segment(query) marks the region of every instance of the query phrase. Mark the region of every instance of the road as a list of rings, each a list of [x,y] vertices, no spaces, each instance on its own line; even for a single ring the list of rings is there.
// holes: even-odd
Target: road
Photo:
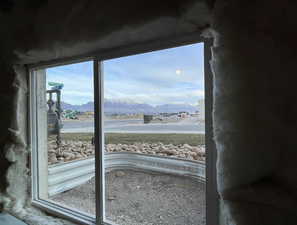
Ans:
[[[203,123],[189,119],[184,121],[169,123],[154,123],[144,124],[142,119],[126,119],[124,120],[104,120],[104,131],[108,133],[204,133],[204,123]],[[62,133],[75,133],[94,132],[94,121],[78,121],[73,120],[73,121],[63,121],[64,127],[63,125]]]

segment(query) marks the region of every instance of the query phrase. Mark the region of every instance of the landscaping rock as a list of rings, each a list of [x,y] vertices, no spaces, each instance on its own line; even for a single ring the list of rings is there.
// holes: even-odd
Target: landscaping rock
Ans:
[[[116,171],[115,176],[118,177],[122,177],[126,175],[125,172],[121,171]]]
[[[162,156],[180,158],[188,160],[201,161],[205,160],[205,146],[192,146],[188,144],[182,144],[178,145],[158,143],[135,143],[133,144],[105,144],[105,152],[135,152],[141,154],[145,154]],[[55,141],[49,141],[48,146],[48,158],[49,164],[53,164],[66,161],[78,160],[87,158],[94,157],[95,150],[94,145],[87,141],[62,141],[59,149],[57,149]]]
[[[58,162],[57,157],[56,159],[56,155],[51,155],[48,160],[50,164],[54,164]]]

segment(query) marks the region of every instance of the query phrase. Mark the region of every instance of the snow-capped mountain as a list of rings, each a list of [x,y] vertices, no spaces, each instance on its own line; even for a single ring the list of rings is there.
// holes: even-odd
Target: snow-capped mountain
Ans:
[[[104,112],[108,114],[129,114],[144,113],[148,114],[159,113],[166,113],[187,112],[192,113],[196,112],[198,108],[194,106],[187,104],[166,104],[154,106],[148,104],[128,102],[122,101],[113,101],[106,99],[105,98],[104,105]],[[94,111],[94,102],[90,102],[80,105],[74,105],[63,102],[61,104],[63,110],[75,110],[83,112],[90,111]]]

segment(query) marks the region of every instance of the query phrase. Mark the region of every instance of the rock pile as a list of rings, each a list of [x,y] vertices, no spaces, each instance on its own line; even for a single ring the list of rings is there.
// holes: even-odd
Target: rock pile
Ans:
[[[85,141],[62,141],[60,148],[57,148],[55,141],[52,141],[48,142],[48,163],[51,164],[55,164],[55,163],[71,161],[75,160],[84,159],[93,156],[95,152],[94,146],[89,142]]]
[[[132,144],[105,144],[105,152],[131,152],[145,154],[163,156],[179,158],[190,160],[201,161],[205,161],[205,150],[204,146],[191,146],[187,144],[180,145],[176,145],[170,144],[166,145],[162,143],[136,143]],[[53,164],[61,162],[65,162],[87,158],[93,156],[95,151],[94,147],[91,142],[83,141],[62,141],[60,148],[58,150],[56,147],[55,141],[50,141],[48,144],[48,160],[49,164]]]
[[[132,152],[145,154],[174,157],[186,159],[191,160],[204,161],[205,159],[205,148],[201,146],[202,147],[195,146],[191,146],[187,144],[180,145],[176,145],[170,144],[166,145],[162,143],[135,143],[131,145],[123,144],[107,144],[104,149],[108,152]]]

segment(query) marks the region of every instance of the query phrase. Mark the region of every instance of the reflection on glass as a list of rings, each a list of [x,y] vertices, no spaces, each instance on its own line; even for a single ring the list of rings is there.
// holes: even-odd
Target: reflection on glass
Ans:
[[[105,209],[106,219],[122,225],[139,224],[179,224],[188,225],[197,224],[201,225],[205,224],[205,184],[198,179],[166,173],[166,169],[191,171],[191,167],[186,165],[204,164],[205,158],[204,135],[204,97],[203,44],[196,44],[104,61],[104,115],[105,155],[106,165],[112,158],[118,167],[107,169],[105,176]]]
[[[48,200],[64,206],[70,208],[89,214],[95,215],[95,184],[94,177],[95,173],[94,148],[93,140],[94,134],[94,113],[93,80],[93,61],[74,64],[50,68],[47,69],[45,74],[44,87],[46,108],[47,126],[47,160],[48,162],[47,193]]]

